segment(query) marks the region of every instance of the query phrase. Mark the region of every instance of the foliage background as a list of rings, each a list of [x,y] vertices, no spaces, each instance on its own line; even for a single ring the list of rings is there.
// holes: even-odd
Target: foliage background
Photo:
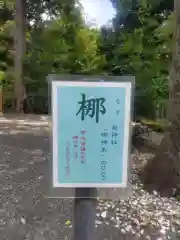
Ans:
[[[168,91],[169,71],[171,61],[172,45],[172,33],[174,25],[173,5],[173,1],[163,0],[159,1],[149,0],[134,1],[114,0],[110,0],[116,10],[116,15],[110,26],[104,26],[100,29],[93,29],[85,23],[82,13],[82,6],[76,1],[68,1],[26,0],[26,53],[23,64],[24,68],[24,80],[26,92],[24,108],[25,112],[32,112],[43,113],[47,112],[47,99],[48,95],[47,90],[46,76],[51,73],[64,74],[88,74],[92,75],[96,74],[115,75],[134,75],[136,78],[135,113],[136,118],[140,117],[157,118],[166,116],[166,106],[169,95]],[[4,103],[4,111],[12,111],[14,95],[14,59],[15,53],[13,40],[14,30],[14,8],[15,0],[0,1],[0,82],[3,87]],[[42,17],[46,12],[47,20]]]

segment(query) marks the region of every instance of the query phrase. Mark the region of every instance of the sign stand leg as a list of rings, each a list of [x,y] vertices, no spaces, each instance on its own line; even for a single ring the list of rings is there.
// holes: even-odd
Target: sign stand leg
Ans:
[[[95,232],[95,228],[96,210],[97,202],[96,193],[96,189],[80,189],[80,188],[75,190],[76,192],[76,197],[74,201],[74,216],[73,223],[73,240],[94,240],[96,239]]]

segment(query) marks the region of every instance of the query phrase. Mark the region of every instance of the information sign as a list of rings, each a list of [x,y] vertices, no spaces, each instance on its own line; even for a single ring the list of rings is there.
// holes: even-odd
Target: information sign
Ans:
[[[131,122],[131,106],[132,82],[107,82],[63,81],[52,81],[52,98],[53,142],[53,187],[67,187],[76,188],[80,187],[87,188],[127,188],[128,174],[129,142]]]

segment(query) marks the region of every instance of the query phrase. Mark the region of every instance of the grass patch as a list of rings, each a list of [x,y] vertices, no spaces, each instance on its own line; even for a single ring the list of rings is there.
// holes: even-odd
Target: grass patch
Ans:
[[[177,196],[176,197],[176,198],[179,202],[180,200],[180,195],[179,195]]]
[[[142,123],[146,125],[150,128],[157,132],[164,132],[166,128],[168,125],[168,124],[167,120],[162,119],[152,120],[146,119],[142,119],[141,122]]]

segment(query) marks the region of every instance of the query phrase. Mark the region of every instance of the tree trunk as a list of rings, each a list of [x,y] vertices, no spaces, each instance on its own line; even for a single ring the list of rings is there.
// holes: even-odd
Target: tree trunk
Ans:
[[[180,183],[180,0],[174,0],[175,13],[176,17],[176,24],[174,34],[174,44],[172,64],[171,73],[171,77],[169,89],[170,89],[170,96],[168,114],[169,126],[161,143],[157,151],[156,156],[152,160],[148,162],[143,172],[142,177],[144,183],[152,189],[153,188],[158,190],[163,193],[170,194],[172,193],[172,189],[177,187]]]
[[[23,110],[23,103],[25,92],[23,77],[23,61],[25,54],[25,45],[26,41],[25,32],[25,0],[16,0],[16,4],[15,23],[16,25],[14,37],[15,51],[15,56],[14,63],[15,73],[14,92],[15,96],[16,112],[22,112]]]

